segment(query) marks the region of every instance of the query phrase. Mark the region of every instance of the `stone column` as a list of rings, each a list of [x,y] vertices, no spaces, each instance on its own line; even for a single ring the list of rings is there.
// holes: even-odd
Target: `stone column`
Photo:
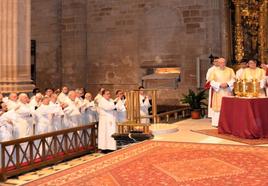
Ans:
[[[1,0],[0,3],[0,91],[3,92],[31,92],[34,86],[32,83],[30,75],[30,26],[30,0]]]

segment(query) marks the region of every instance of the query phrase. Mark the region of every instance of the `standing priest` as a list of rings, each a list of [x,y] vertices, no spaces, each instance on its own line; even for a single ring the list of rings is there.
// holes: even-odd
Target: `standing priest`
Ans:
[[[206,86],[210,87],[209,88],[208,106],[208,117],[211,118],[213,114],[212,105],[211,103],[213,95],[213,90],[210,84],[209,78],[214,70],[218,67],[218,61],[219,57],[214,57],[212,64],[212,65],[208,70],[206,74]]]
[[[116,131],[116,115],[115,110],[116,108],[114,103],[108,90],[104,90],[102,96],[99,101],[98,105],[99,109],[99,118],[98,137],[98,148],[102,150],[116,150],[116,141],[114,140],[112,136]]]
[[[215,69],[211,74],[209,78],[212,87],[214,92],[212,100],[212,107],[213,111],[212,120],[212,126],[217,127],[219,119],[222,97],[232,95],[233,83],[234,85],[235,79],[235,74],[233,70],[233,69],[226,67],[226,60],[223,58],[219,58],[218,61],[218,68]]]

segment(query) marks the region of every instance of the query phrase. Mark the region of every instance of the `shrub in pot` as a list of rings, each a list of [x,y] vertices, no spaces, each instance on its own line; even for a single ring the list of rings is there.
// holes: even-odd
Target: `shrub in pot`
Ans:
[[[201,114],[201,110],[202,106],[207,106],[205,102],[206,98],[207,100],[206,90],[204,89],[199,91],[195,93],[192,89],[189,89],[188,94],[183,94],[183,98],[181,100],[182,104],[183,103],[189,104],[191,111],[192,120],[193,119],[200,119]]]

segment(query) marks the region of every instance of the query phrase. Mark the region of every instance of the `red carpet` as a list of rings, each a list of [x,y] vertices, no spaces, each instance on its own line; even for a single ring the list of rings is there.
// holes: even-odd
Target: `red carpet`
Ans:
[[[105,156],[72,168],[32,182],[26,185],[32,186],[41,185],[51,185],[55,186],[60,185],[72,186],[87,185],[108,185],[134,185],[194,185],[198,186],[203,185],[248,185],[268,185],[268,148],[251,146],[218,145],[185,143],[151,141],[147,141],[113,153],[109,154]]]

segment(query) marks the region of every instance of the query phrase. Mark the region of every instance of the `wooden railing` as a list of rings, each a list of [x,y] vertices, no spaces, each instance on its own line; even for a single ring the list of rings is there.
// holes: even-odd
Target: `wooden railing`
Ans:
[[[0,179],[3,181],[12,176],[16,175],[35,169],[40,168],[44,166],[50,165],[58,162],[80,156],[82,155],[96,150],[96,125],[97,124],[93,123],[88,125],[47,133],[18,139],[4,142],[0,142],[1,148],[1,162]]]
[[[191,113],[190,107],[185,107],[161,113],[160,113],[155,116],[151,115],[145,116],[141,116],[140,119],[147,118],[158,123],[163,122],[169,123],[172,116],[174,119],[174,121],[190,117]],[[148,123],[137,123],[129,121],[126,122],[117,124],[119,134],[126,134],[132,131],[139,130],[137,131],[142,131],[143,133],[148,134],[150,133],[149,127],[154,124]]]
[[[162,122],[168,122],[166,123],[170,122],[170,118],[173,116],[175,121],[177,121],[177,120],[190,117],[191,113],[190,108],[188,107],[183,107],[185,108],[180,108],[178,109],[165,112],[157,114],[157,123]]]

